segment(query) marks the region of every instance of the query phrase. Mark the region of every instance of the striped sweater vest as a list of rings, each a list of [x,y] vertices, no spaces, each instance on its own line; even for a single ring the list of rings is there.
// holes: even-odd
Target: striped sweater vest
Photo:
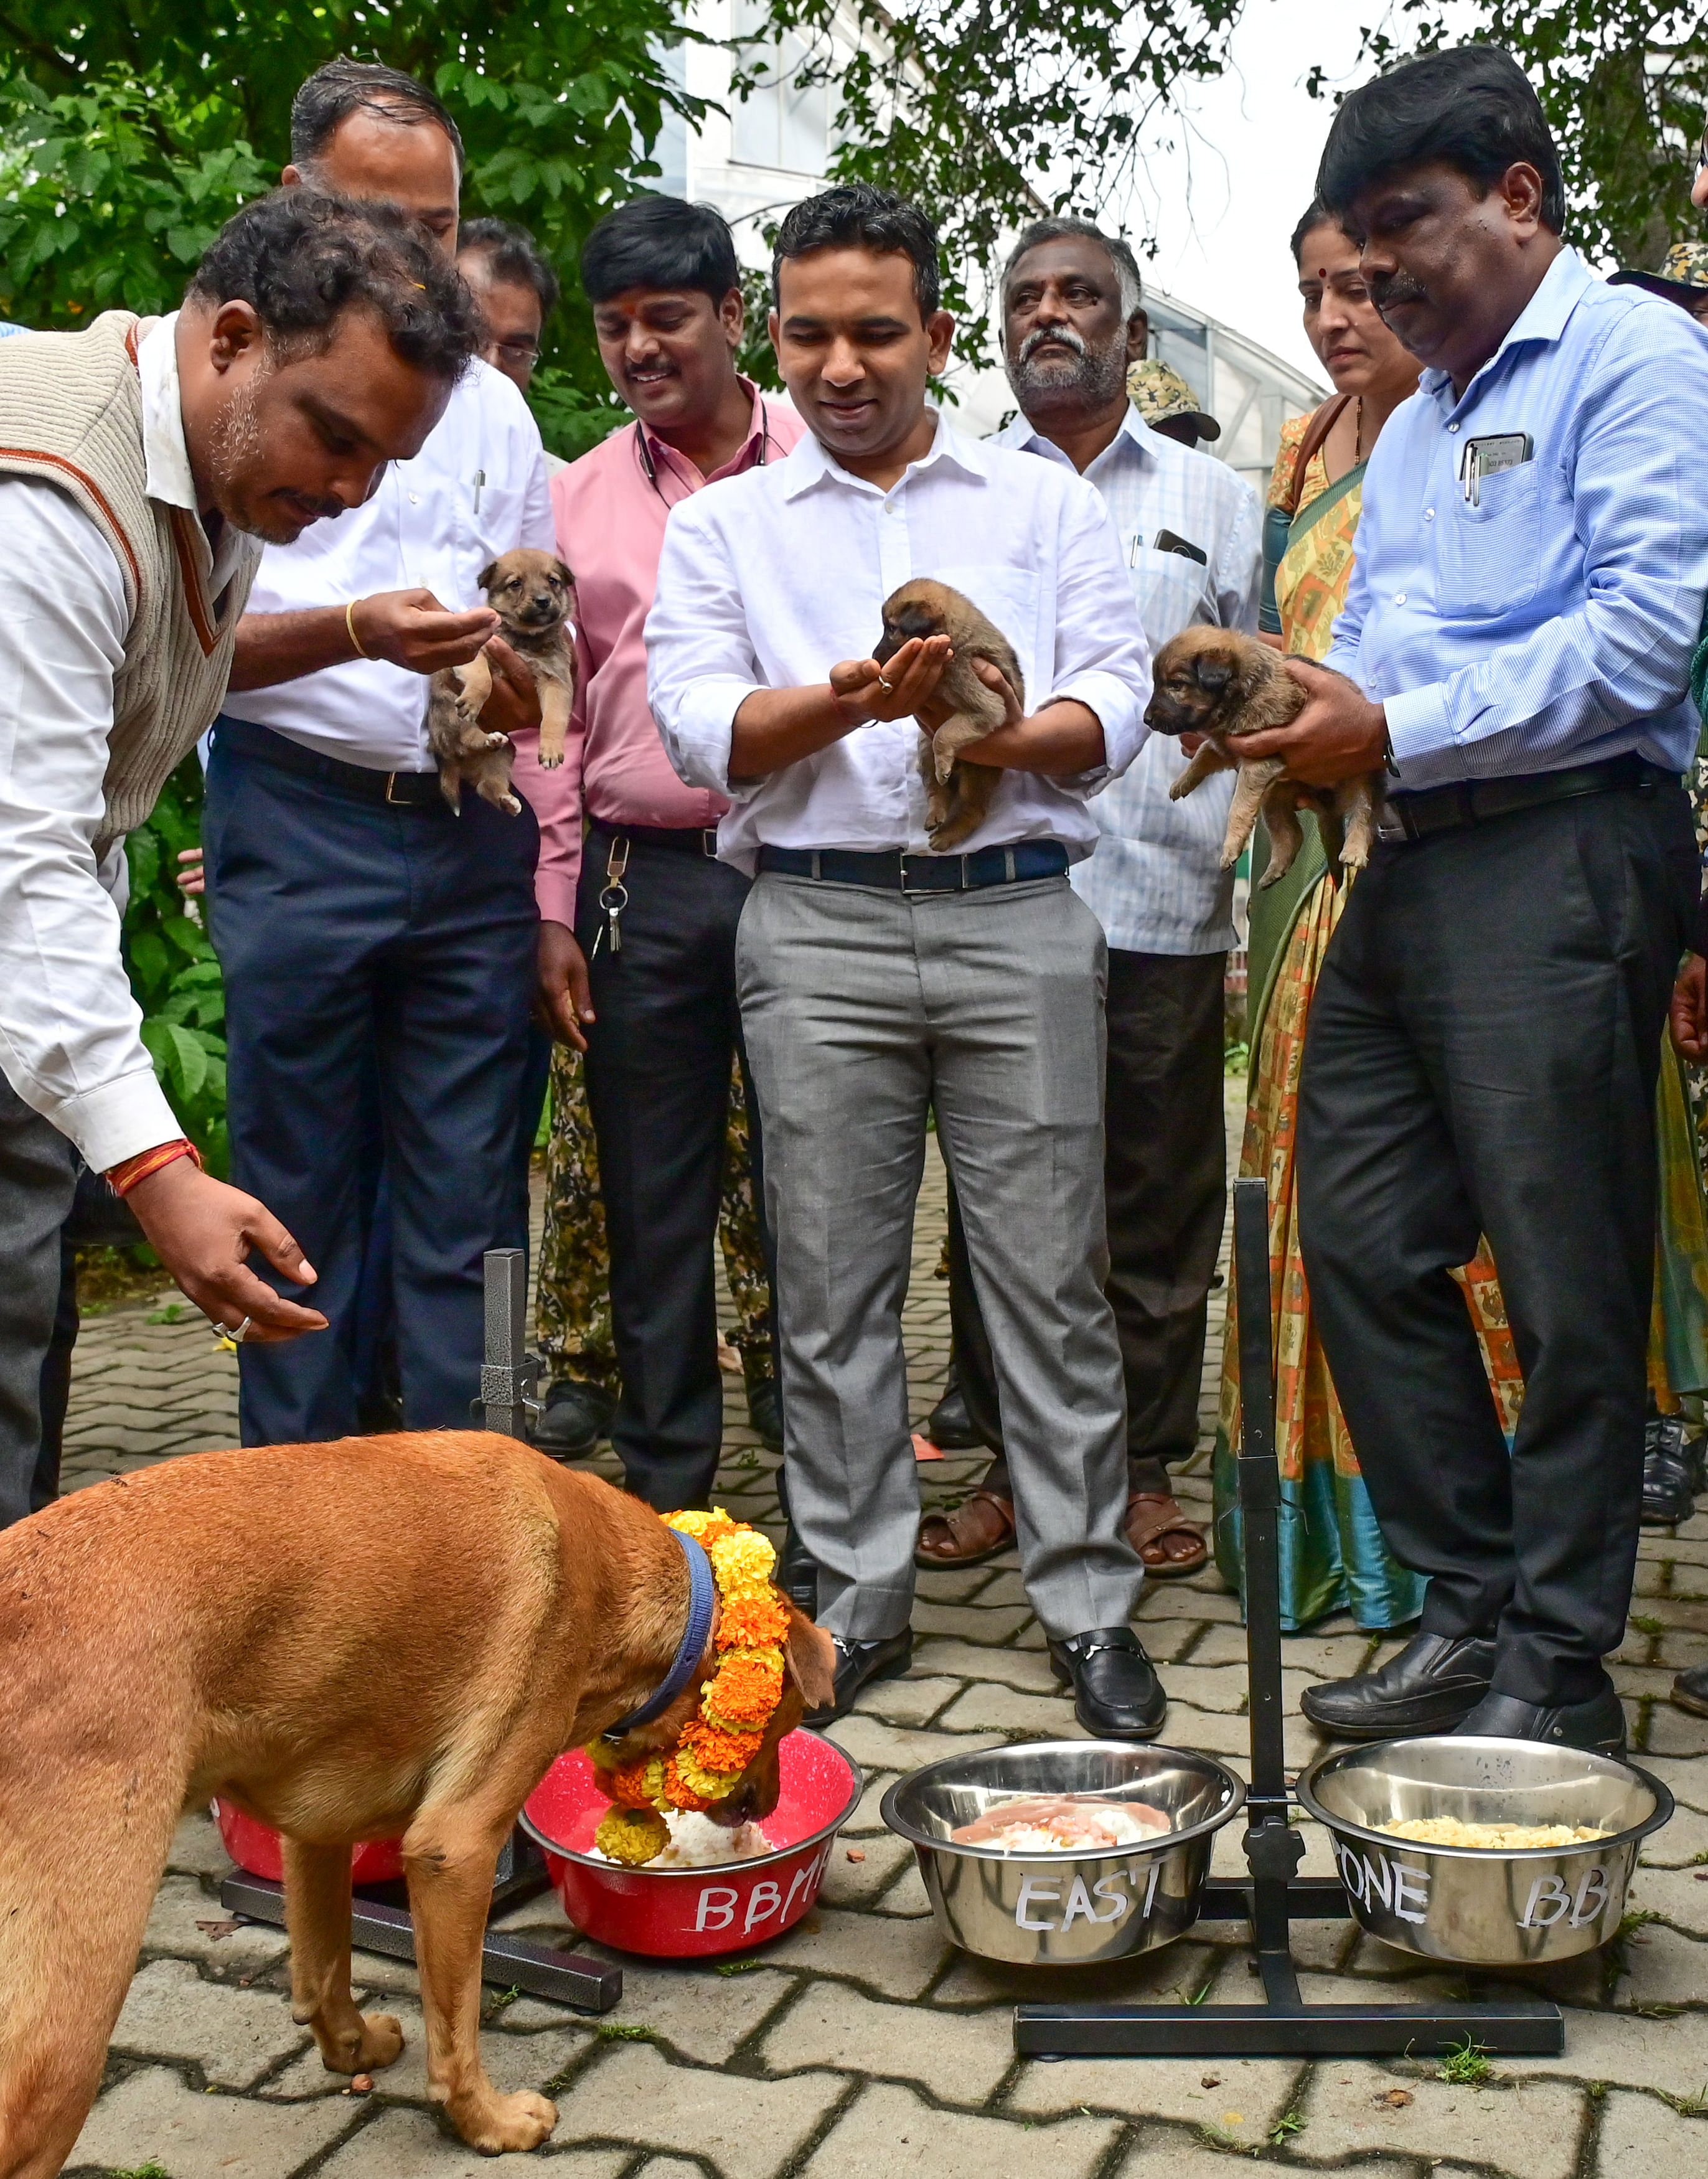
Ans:
[[[114,310],[75,334],[34,333],[0,342],[0,474],[41,478],[67,491],[108,539],[123,573],[128,621],[123,663],[116,677],[104,788],[105,820],[94,843],[96,858],[149,815],[165,780],[217,716],[231,670],[236,629],[260,560],[260,544],[244,556],[218,601],[209,596],[213,556],[195,514],[148,497],[137,345],[151,322]]]

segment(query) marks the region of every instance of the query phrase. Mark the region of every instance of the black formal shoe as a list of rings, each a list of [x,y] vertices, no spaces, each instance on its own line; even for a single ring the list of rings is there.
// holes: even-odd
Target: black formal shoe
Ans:
[[[1126,1626],[1094,1630],[1049,1642],[1050,1661],[1056,1679],[1073,1688],[1076,1716],[1088,1732],[1099,1738],[1151,1740],[1161,1731],[1168,1709],[1165,1692],[1137,1637]]]
[[[1676,1677],[1671,1690],[1671,1699],[1675,1705],[1695,1715],[1708,1716],[1708,1664],[1680,1671]]]
[[[780,1387],[775,1377],[766,1374],[748,1379],[745,1386],[750,1424],[768,1449],[779,1454],[784,1451],[784,1430]]]
[[[616,1401],[603,1386],[589,1381],[566,1379],[552,1386],[535,1430],[534,1442],[539,1450],[558,1458],[574,1458],[590,1453],[607,1434],[616,1411]]]
[[[837,1634],[832,1637],[836,1654],[834,1700],[829,1706],[807,1713],[803,1721],[810,1726],[821,1727],[847,1714],[862,1688],[868,1683],[902,1677],[911,1666],[913,1639],[912,1630],[909,1627],[893,1636],[869,1641],[855,1641]]]
[[[1377,1671],[1307,1688],[1300,1699],[1306,1717],[1336,1737],[1360,1740],[1421,1736],[1451,1730],[1487,1695],[1497,1654],[1494,1638],[1420,1633]]]
[[[1688,1438],[1683,1416],[1651,1416],[1645,1424],[1640,1520],[1644,1526],[1672,1526],[1694,1514],[1696,1494],[1703,1486],[1702,1440]]]
[[[786,1526],[783,1549],[780,1557],[777,1583],[807,1617],[816,1621],[818,1607],[818,1567],[791,1519]]]
[[[1626,1720],[1622,1703],[1611,1685],[1587,1702],[1557,1706],[1538,1704],[1491,1691],[1453,1730],[1457,1735],[1521,1740],[1567,1747],[1622,1759],[1626,1752]]]
[[[972,1423],[964,1396],[955,1379],[951,1375],[943,1395],[926,1420],[922,1434],[931,1444],[943,1451],[974,1450],[984,1442]]]

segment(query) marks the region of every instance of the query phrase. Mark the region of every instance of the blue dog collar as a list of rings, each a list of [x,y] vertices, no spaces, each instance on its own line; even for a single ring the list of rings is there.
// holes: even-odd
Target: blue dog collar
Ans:
[[[668,1708],[692,1677],[710,1634],[717,1594],[709,1559],[700,1542],[680,1530],[670,1530],[687,1559],[691,1588],[687,1622],[671,1667],[662,1683],[642,1706],[607,1728],[602,1737],[614,1742],[637,1727],[653,1721]]]

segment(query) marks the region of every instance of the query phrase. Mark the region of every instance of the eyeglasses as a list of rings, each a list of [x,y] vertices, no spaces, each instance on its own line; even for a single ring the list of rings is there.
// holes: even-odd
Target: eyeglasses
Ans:
[[[518,364],[529,364],[537,361],[540,350],[539,341],[525,338],[494,341],[490,345],[500,354]]]

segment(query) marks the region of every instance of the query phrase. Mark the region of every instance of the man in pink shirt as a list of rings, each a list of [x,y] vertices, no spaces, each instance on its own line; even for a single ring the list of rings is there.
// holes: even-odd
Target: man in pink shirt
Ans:
[[[577,576],[578,686],[569,749],[588,825],[579,878],[576,936],[588,963],[593,999],[585,1069],[610,1249],[610,1304],[623,1394],[610,1434],[631,1488],[659,1509],[708,1504],[723,1435],[713,1265],[732,1059],[741,1046],[734,966],[736,930],[750,881],[715,854],[723,798],[682,783],[665,752],[648,703],[644,634],[670,508],[724,478],[785,457],[802,432],[794,412],[736,374],[734,360],[744,323],[738,266],[728,226],[713,208],[650,197],[619,207],[591,231],[580,268],[605,365],[637,420],[553,478],[551,494],[559,550]],[[749,1095],[756,1195],[762,1199],[756,1105]]]

